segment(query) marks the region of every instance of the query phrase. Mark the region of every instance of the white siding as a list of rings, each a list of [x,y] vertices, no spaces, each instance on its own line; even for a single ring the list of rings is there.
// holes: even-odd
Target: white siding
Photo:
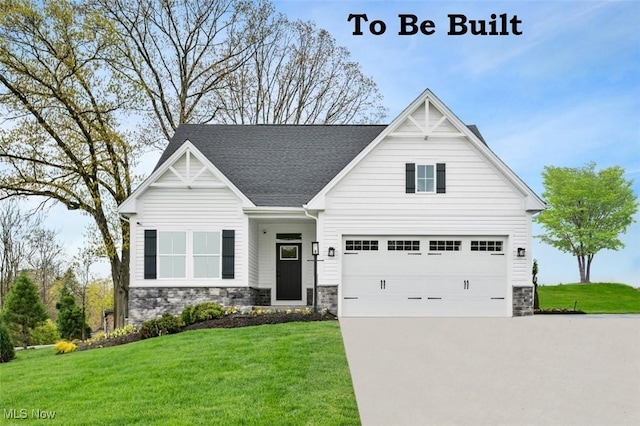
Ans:
[[[250,286],[255,287],[259,286],[259,225],[257,221],[253,220],[249,220],[248,256],[248,282]]]
[[[243,213],[240,200],[228,189],[213,189],[159,188],[149,187],[138,201],[138,214],[131,219],[136,223],[132,237],[135,241],[132,247],[135,251],[132,264],[132,286],[243,286],[248,284],[247,269],[248,249],[248,220]],[[175,280],[144,280],[144,229],[183,231],[218,230],[235,230],[235,279],[227,279],[191,280],[187,279]]]
[[[338,248],[335,258],[326,260],[322,266],[321,284],[332,285],[340,282],[341,249],[342,235],[352,234],[371,235],[500,235],[508,238],[507,253],[509,261],[508,281],[514,285],[530,285],[529,260],[515,258],[516,247],[525,247],[529,250],[531,216],[524,210],[524,196],[464,138],[439,138],[432,136],[427,141],[423,138],[390,137],[380,143],[370,154],[327,194],[325,210],[320,216],[318,227],[322,230],[320,240],[324,247],[333,246]],[[405,189],[405,163],[446,163],[446,194],[406,194]]]

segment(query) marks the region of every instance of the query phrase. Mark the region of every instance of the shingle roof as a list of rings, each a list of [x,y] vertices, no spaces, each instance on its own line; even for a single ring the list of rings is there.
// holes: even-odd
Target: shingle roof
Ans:
[[[184,124],[179,126],[171,141],[162,155],[156,168],[172,155],[187,139],[200,151],[257,206],[277,206],[300,207],[312,198],[386,127],[385,125],[206,125]]]
[[[156,168],[170,157],[187,139],[204,155],[257,206],[300,207],[309,201],[337,174],[387,127],[386,125],[252,125],[184,124],[179,126],[156,166]],[[470,125],[469,129],[484,142],[476,126]]]

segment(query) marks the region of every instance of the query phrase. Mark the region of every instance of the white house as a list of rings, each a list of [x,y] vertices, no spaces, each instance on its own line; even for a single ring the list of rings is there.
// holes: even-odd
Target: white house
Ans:
[[[428,89],[388,125],[180,125],[153,173],[118,209],[131,222],[131,264],[129,318],[134,324],[167,311],[178,313],[186,306],[211,299],[227,305],[311,305],[314,281],[311,242],[318,241],[318,305],[342,316],[507,316],[532,314],[531,249],[532,215],[546,208],[542,200],[490,150],[475,126],[466,126]]]

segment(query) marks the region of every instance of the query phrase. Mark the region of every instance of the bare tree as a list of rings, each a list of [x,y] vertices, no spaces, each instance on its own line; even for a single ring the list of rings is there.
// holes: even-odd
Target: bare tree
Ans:
[[[120,41],[114,44],[115,52],[110,61],[114,71],[119,73],[145,96],[149,121],[145,129],[145,136],[161,134],[152,143],[163,148],[180,123],[205,123],[213,121],[220,109],[218,92],[227,82],[226,78],[246,62],[271,30],[270,20],[273,14],[273,7],[268,1],[232,0],[142,0],[133,2],[126,0],[94,0],[93,5],[113,22],[113,32]]]
[[[0,203],[0,306],[2,306],[5,298],[12,284],[16,281],[18,273],[23,266],[28,252],[28,237],[31,230],[39,226],[39,217],[21,210],[18,204],[15,200],[5,200]]]
[[[40,227],[31,229],[28,236],[29,252],[26,259],[26,265],[31,271],[35,283],[39,290],[41,302],[51,311],[55,307],[55,302],[49,300],[49,291],[55,280],[60,274],[62,266],[64,251],[63,247],[57,240],[57,231]]]
[[[72,210],[81,209],[94,219],[110,262],[114,288],[116,325],[123,326],[128,299],[129,271],[129,224],[125,221],[119,221],[114,208],[131,194],[133,159],[139,154],[138,147],[126,141],[124,134],[118,131],[118,112],[124,112],[135,100],[104,66],[104,58],[113,42],[107,31],[97,31],[106,24],[103,16],[79,7],[68,0],[0,2],[0,110],[5,117],[5,126],[0,127],[0,199],[18,196],[43,196],[48,201],[60,202]]]
[[[89,286],[95,278],[91,271],[91,267],[96,263],[99,258],[98,254],[89,241],[84,246],[79,249],[73,261],[73,268],[75,271],[78,282],[78,287],[75,289],[76,295],[80,299],[82,311],[82,317],[83,323],[87,323],[87,291]],[[82,335],[82,341],[86,340],[86,328],[83,326]]]
[[[227,84],[219,92],[219,103],[223,106],[217,120],[225,123],[248,124],[282,123],[295,124],[334,124],[378,122],[386,117],[386,109],[382,105],[382,98],[373,80],[364,75],[359,65],[351,60],[348,49],[336,45],[336,41],[327,31],[317,28],[313,23],[300,21],[290,22],[282,16],[273,27],[274,29],[256,50],[250,61],[245,62],[236,72],[227,75]]]

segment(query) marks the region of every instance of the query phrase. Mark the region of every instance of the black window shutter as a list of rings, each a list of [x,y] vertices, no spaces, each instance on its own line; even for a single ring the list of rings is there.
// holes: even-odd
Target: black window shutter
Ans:
[[[222,230],[222,279],[234,279],[235,248],[235,230]]]
[[[436,166],[436,193],[446,193],[446,163],[437,163]]]
[[[406,163],[406,193],[415,193],[415,163]]]
[[[157,231],[155,230],[144,230],[144,279],[156,279],[157,277]]]

